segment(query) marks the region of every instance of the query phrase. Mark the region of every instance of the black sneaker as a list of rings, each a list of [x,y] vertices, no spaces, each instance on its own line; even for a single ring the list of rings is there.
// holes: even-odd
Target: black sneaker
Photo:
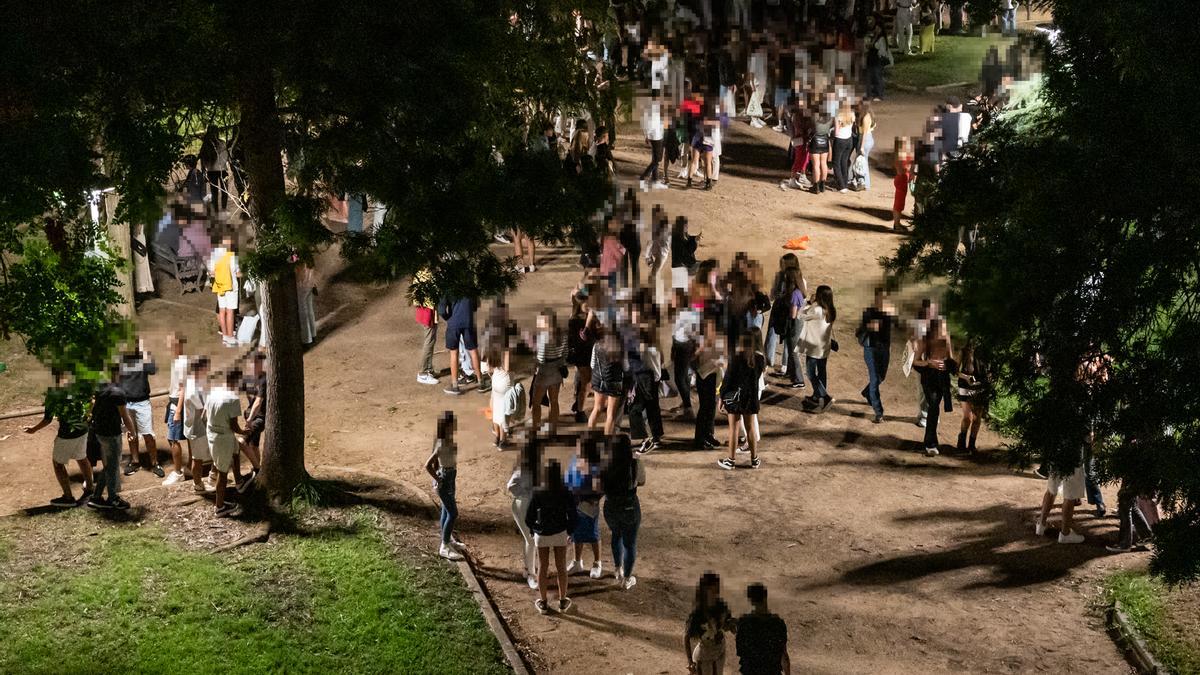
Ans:
[[[459,386],[463,386],[475,383],[477,380],[476,376],[470,375],[460,374],[460,375],[457,381]]]
[[[722,447],[722,444],[714,439],[705,439],[698,444],[704,449],[716,449]]]
[[[735,464],[733,460],[729,459],[727,456],[718,460],[717,463],[720,468],[727,470],[731,470],[735,468]]]
[[[485,379],[481,381],[478,390],[481,393],[486,393],[491,391],[492,386],[490,377]]]
[[[875,414],[872,420],[873,423],[877,424],[881,423],[883,419],[883,415],[881,414]]]
[[[106,500],[94,496],[85,504],[89,508],[99,510],[107,510],[114,507]]]
[[[586,424],[588,420],[588,416],[582,412],[576,412],[574,415],[574,422],[582,424]]]
[[[161,466],[156,464],[148,468],[148,470],[155,474],[159,478],[163,478],[165,475],[164,471]]]
[[[761,467],[761,459],[755,456],[751,461],[750,465],[752,469],[757,469]]]
[[[462,392],[459,386],[456,384],[447,387],[443,390],[445,394],[455,396],[461,395]]]
[[[240,513],[239,507],[235,504],[231,503],[227,503],[216,510],[214,515],[218,518],[227,518],[232,517]]]
[[[126,464],[123,470],[123,475],[128,476],[135,474],[141,467],[135,462],[131,461]]]
[[[59,496],[49,501],[51,505],[59,507],[74,507],[78,505],[78,503],[73,497],[65,496]]]
[[[124,511],[129,509],[131,507],[130,503],[124,500],[119,497],[111,498],[108,503],[110,508]]]

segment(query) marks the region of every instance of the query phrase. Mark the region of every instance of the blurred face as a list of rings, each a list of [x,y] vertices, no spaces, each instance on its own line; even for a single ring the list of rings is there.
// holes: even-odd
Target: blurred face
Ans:
[[[549,327],[549,321],[547,316],[543,314],[539,314],[537,318],[537,326],[539,330],[547,330]]]

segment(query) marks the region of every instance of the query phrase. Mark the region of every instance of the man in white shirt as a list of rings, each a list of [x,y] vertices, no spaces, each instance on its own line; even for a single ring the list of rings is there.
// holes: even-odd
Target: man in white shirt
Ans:
[[[639,184],[642,191],[647,191],[649,187],[647,181],[648,177],[653,183],[654,189],[666,189],[668,185],[665,180],[660,180],[659,165],[663,158],[666,109],[666,104],[655,94],[647,104],[642,116],[642,127],[647,143],[651,146],[652,155],[651,162],[641,174]],[[665,179],[665,167],[662,175]]]
[[[916,0],[896,0],[895,39],[900,52],[906,56],[911,55],[912,51],[911,47],[913,32],[913,10]]]
[[[238,435],[245,433],[239,422],[242,414],[240,398],[236,390],[243,376],[240,371],[234,369],[226,372],[223,386],[215,386],[211,391],[205,404],[205,413],[207,417],[207,438],[217,476],[215,492],[215,514],[219,519],[236,515],[239,508],[235,505],[225,503],[228,479],[228,472],[232,469],[234,457],[238,454],[240,443]]]

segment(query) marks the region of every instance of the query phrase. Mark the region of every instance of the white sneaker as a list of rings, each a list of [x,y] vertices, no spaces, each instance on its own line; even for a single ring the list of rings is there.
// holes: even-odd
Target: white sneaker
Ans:
[[[637,579],[635,575],[631,575],[625,579],[623,583],[623,587],[625,590],[629,590],[633,588],[637,583]]]
[[[664,190],[669,189],[669,183],[664,181],[660,181],[654,183],[652,187],[657,190]]]
[[[1058,543],[1063,544],[1076,544],[1084,542],[1085,539],[1083,535],[1077,532],[1065,533],[1060,532],[1058,539]]]
[[[215,492],[215,486],[212,486],[207,480],[202,480],[202,485],[196,486],[198,485],[193,484],[193,490],[195,494],[207,494]]]
[[[596,561],[591,570],[589,574],[590,578],[595,579],[600,579],[602,576],[602,565],[600,561]]]
[[[202,479],[206,492],[216,492],[216,486],[215,481],[208,477]]]
[[[686,179],[687,177],[687,169],[686,167],[682,169],[681,169],[678,174],[678,178],[682,179]]]
[[[919,416],[916,422],[917,426],[922,428],[926,427],[927,423],[927,419],[923,416]]]
[[[639,187],[642,192],[647,192],[649,188],[647,182],[644,180],[639,180]]]
[[[459,561],[463,560],[462,554],[450,547],[442,544],[439,549],[439,556],[452,561]]]
[[[539,585],[538,580],[536,576],[527,576],[527,583],[530,589],[537,590]]]
[[[570,575],[582,573],[584,571],[584,567],[582,561],[578,559],[571,561],[568,566],[567,570],[567,574]]]
[[[438,379],[430,373],[420,373],[416,379],[418,383],[426,385],[434,385],[438,384]]]
[[[935,457],[939,455],[939,450],[935,447],[929,447],[925,449],[925,453],[927,457]]]
[[[1046,523],[1040,520],[1035,521],[1035,534],[1040,537],[1040,536],[1044,536],[1046,529]]]
[[[163,486],[168,486],[173,485],[184,479],[185,477],[183,473],[175,471],[171,471],[167,476],[163,482]]]

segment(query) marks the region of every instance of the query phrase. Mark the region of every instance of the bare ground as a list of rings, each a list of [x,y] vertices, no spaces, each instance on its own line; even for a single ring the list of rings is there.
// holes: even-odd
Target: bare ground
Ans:
[[[414,382],[420,335],[401,288],[369,289],[327,280],[318,299],[322,338],[307,355],[307,461],[317,475],[334,475],[333,466],[370,470],[429,492],[423,469],[437,411],[453,408],[460,416],[459,526],[488,588],[538,670],[571,673],[683,673],[682,629],[699,575],[708,569],[722,574],[725,595],[736,612],[747,609],[742,589],[751,581],[766,582],[773,609],[788,621],[791,655],[796,672],[1127,672],[1128,667],[1104,631],[1095,602],[1100,578],[1117,567],[1144,564],[1142,556],[1107,557],[1102,546],[1115,529],[1114,521],[1081,518],[1086,544],[1065,547],[1033,536],[1031,524],[1043,485],[1030,475],[1012,472],[1000,459],[926,458],[916,452],[921,431],[913,423],[918,387],[894,366],[883,389],[887,419],[875,426],[859,393],[866,370],[853,339],[853,321],[881,275],[876,260],[894,250],[899,238],[889,232],[890,178],[877,169],[872,192],[816,196],[778,189],[783,174],[782,135],[737,124],[726,145],[721,181],[712,193],[674,189],[644,197],[688,218],[704,237],[699,255],[729,261],[735,251],[746,250],[772,269],[783,241],[804,233],[813,239],[801,262],[809,282],[831,284],[844,318],[836,332],[844,348],[829,360],[831,390],[840,402],[822,416],[801,413],[797,394],[773,387],[762,415],[764,468],[723,472],[714,465],[720,453],[686,450],[684,426],[669,421],[665,449],[649,456],[635,589],[624,593],[605,581],[572,578],[576,610],[565,616],[539,617],[520,572],[520,544],[504,487],[517,453],[493,450],[483,413],[489,399],[471,391],[456,400]],[[31,438],[19,433],[21,421],[0,421],[0,470],[6,477],[0,512],[42,504],[55,491],[47,454],[50,430]],[[562,308],[577,273],[573,252],[551,250],[511,300],[515,316],[526,321],[543,304]],[[876,167],[889,167],[891,139],[918,128],[930,100],[897,97],[878,106]],[[648,155],[625,128],[617,155],[621,177],[636,176]],[[959,418],[957,410],[943,422],[942,443],[952,443]],[[1002,440],[985,431],[980,448],[995,453]],[[154,477],[143,471],[127,482],[130,487],[150,485]],[[429,524],[428,546],[435,546],[435,524]]]

